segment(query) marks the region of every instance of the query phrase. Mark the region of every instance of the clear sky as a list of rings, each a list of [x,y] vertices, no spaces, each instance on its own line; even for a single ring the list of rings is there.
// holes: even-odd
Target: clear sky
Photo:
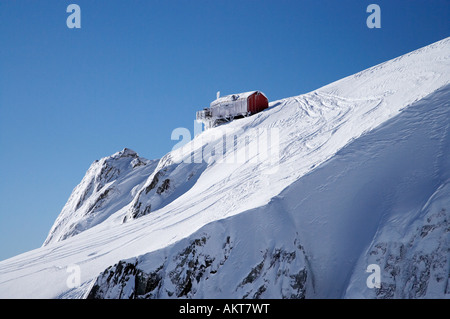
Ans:
[[[41,246],[50,228],[75,186],[79,183],[92,162],[127,147],[150,159],[160,158],[178,142],[170,139],[173,128],[184,127],[192,130],[196,111],[208,106],[219,89],[223,95],[253,90],[262,90],[271,101],[308,92],[351,74],[450,36],[450,0],[258,0],[159,0],[0,0],[0,260]],[[81,29],[68,29],[66,7],[73,2],[81,7]],[[381,7],[381,29],[368,29],[366,7],[373,2]]]

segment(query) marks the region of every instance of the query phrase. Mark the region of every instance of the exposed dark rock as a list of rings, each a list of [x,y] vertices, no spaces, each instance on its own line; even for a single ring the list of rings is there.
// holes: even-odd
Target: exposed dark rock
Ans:
[[[181,298],[194,298],[221,270],[228,260],[233,250],[233,243],[230,236],[226,236],[218,251],[214,255],[210,255],[209,236],[205,235],[191,241],[181,250],[165,260],[157,269],[142,269],[138,260],[122,261],[104,271],[97,279],[89,294],[89,298],[168,298],[172,297]],[[267,250],[263,253],[261,262],[250,268],[235,290],[236,296],[255,299],[264,298],[269,291],[273,290],[275,286],[283,287],[279,293],[282,298],[305,298],[306,291],[308,284],[308,271],[306,267],[303,248],[299,245],[296,250],[290,251],[280,248],[275,248],[271,250]]]
[[[159,181],[159,178],[165,174],[165,170],[159,170],[154,176],[151,183],[145,188],[145,194],[148,194],[151,190],[155,188]]]
[[[160,195],[164,192],[169,189],[170,185],[170,181],[169,179],[165,179],[160,187],[159,186],[156,192]]]
[[[382,270],[381,287],[375,290],[376,297],[381,299],[402,298],[422,298],[426,297],[428,287],[431,281],[438,283],[442,283],[443,290],[445,290],[445,283],[449,275],[448,269],[450,248],[445,245],[449,226],[446,210],[442,210],[429,216],[424,220],[424,224],[417,226],[416,230],[403,242],[379,242],[375,244],[368,255],[375,257],[375,262],[380,265]],[[424,250],[419,247],[432,236],[442,238],[442,240],[430,239],[430,245]]]
[[[247,285],[245,284],[253,283],[260,275],[264,265],[264,261],[263,261],[257,265],[253,268],[251,270],[244,280],[241,283],[242,286]]]

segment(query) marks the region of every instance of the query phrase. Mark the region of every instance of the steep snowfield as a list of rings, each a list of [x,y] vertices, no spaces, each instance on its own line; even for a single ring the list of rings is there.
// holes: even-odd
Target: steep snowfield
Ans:
[[[398,298],[445,297],[449,264],[449,248],[448,241],[450,210],[449,184],[450,180],[450,84],[442,89],[409,107],[403,113],[345,147],[331,159],[309,174],[290,185],[266,205],[205,226],[192,235],[170,247],[124,261],[103,273],[99,278],[90,297],[113,298],[143,297],[160,298],[183,296],[199,298],[244,297],[282,298],[286,297],[327,298],[393,297]],[[366,267],[375,263],[381,266],[381,290],[368,289]]]
[[[0,297],[36,297],[45,298],[68,297],[249,297],[413,297],[444,296],[448,273],[448,246],[446,239],[448,215],[449,129],[450,37],[436,43],[341,80],[310,93],[274,102],[267,111],[204,132],[184,147],[166,155],[158,164],[142,160],[146,164],[133,168],[130,162],[123,162],[124,174],[100,182],[96,176],[103,176],[94,165],[77,188],[52,229],[45,246],[0,263]],[[382,286],[378,292],[365,287],[366,269],[368,262],[382,265]],[[77,289],[68,289],[66,267],[73,264],[80,265],[82,286]],[[113,185],[125,196],[112,197],[101,194]],[[238,137],[224,150],[223,132]],[[400,276],[393,275],[388,258],[395,258]],[[233,157],[245,159],[223,164],[219,155],[224,154],[225,162]],[[409,277],[413,275],[427,283],[425,288]],[[437,256],[428,263],[420,261],[432,253]],[[403,244],[407,249],[397,255],[396,249]],[[420,237],[427,238],[427,244],[421,244]],[[427,277],[427,266],[434,268]],[[191,163],[199,158],[205,159],[200,163]]]

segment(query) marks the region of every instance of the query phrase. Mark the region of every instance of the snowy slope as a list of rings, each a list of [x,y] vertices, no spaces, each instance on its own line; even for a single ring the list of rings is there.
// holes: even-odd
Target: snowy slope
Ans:
[[[306,298],[351,298],[372,297],[418,298],[422,297],[441,298],[445,296],[449,265],[449,250],[448,239],[450,211],[449,183],[450,179],[450,84],[411,106],[400,115],[345,147],[331,159],[311,173],[290,185],[266,205],[205,226],[188,238],[168,248],[124,261],[107,270],[98,278],[90,297],[103,298],[143,297],[147,298],[190,297],[283,298],[287,297]],[[366,287],[367,266],[374,263],[382,267],[382,285],[379,291]],[[397,252],[403,243],[404,254]],[[349,280],[351,284],[346,293]]]
[[[149,297],[336,297],[373,296],[362,287],[367,253],[380,242],[390,242],[390,233],[425,227],[424,220],[415,218],[428,202],[441,197],[448,177],[449,125],[450,37],[439,42],[341,80],[307,94],[274,102],[267,111],[204,132],[182,149],[171,152],[156,164],[142,165],[140,174],[126,173],[123,195],[117,202],[112,199],[90,216],[84,212],[71,216],[90,181],[80,186],[67,211],[55,224],[62,225],[45,247],[0,262],[0,297],[124,297],[139,295]],[[263,156],[261,144],[254,154],[244,139],[237,139],[233,146],[222,150],[224,131],[229,136],[247,136],[250,141],[262,141],[266,133],[273,139],[268,145],[269,156]],[[66,284],[67,265],[80,265],[82,286],[78,289],[69,289]],[[432,239],[426,248],[413,244],[407,255],[412,261],[418,248],[425,253],[446,250]],[[109,185],[107,180],[95,193],[87,196],[94,203]],[[146,284],[133,293],[130,273]],[[221,163],[222,152],[226,161],[234,156],[245,160],[232,163]],[[112,271],[115,282],[107,282],[102,271]],[[407,279],[395,280],[398,291],[404,289]],[[392,243],[415,238],[414,233],[410,239],[392,236]],[[440,286],[431,282],[438,295],[443,293]],[[71,227],[63,225],[79,225],[76,237]],[[198,164],[188,160],[203,157],[204,161]],[[396,226],[393,220],[405,221]]]

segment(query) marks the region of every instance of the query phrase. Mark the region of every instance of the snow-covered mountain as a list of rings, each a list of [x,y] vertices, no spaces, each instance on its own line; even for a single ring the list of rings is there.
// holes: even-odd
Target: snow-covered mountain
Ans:
[[[45,239],[44,245],[63,240],[79,233],[102,222],[113,213],[127,205],[135,195],[136,191],[141,188],[146,179],[154,170],[159,161],[151,161],[141,158],[132,150],[125,148],[125,149],[110,156],[94,162],[88,170],[85,176],[79,185],[75,188],[66,204],[51,229],[46,240]]]
[[[201,133],[193,141],[155,161],[146,160],[127,149],[93,163],[81,183],[75,189],[49,233],[43,247],[0,262],[0,297],[79,298],[339,298],[442,298],[450,295],[449,281],[450,141],[450,37],[433,44],[348,77],[307,94],[272,102],[264,112]],[[367,266],[372,264],[380,266],[381,288],[367,287]],[[74,288],[67,284],[68,268],[71,264],[80,266],[81,285]]]

